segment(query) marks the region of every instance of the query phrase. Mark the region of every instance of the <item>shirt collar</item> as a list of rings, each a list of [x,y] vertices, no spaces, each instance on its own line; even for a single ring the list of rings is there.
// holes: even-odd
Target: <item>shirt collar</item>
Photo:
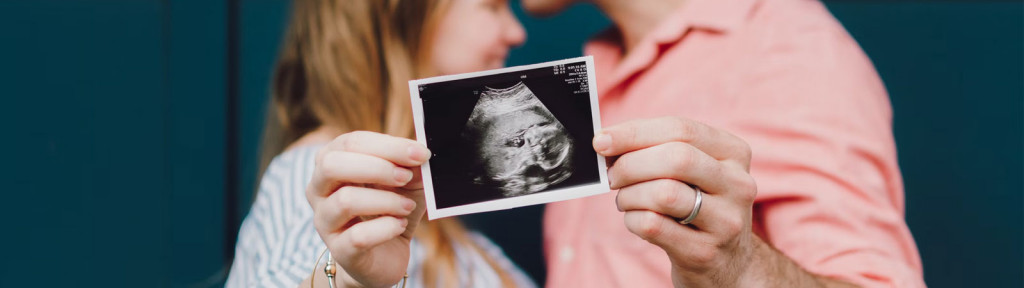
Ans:
[[[743,24],[747,19],[757,0],[690,0],[681,10],[678,14],[680,18],[688,19],[692,26],[721,32],[730,32]]]
[[[604,54],[597,57],[609,60],[614,64],[611,71],[611,82],[603,81],[606,86],[616,86],[620,82],[650,66],[660,55],[663,51],[662,46],[676,44],[691,29],[704,29],[721,33],[729,33],[741,26],[747,19],[758,0],[689,0],[670,16],[665,19],[636,45],[626,58],[621,58],[622,42],[618,32],[614,26],[610,30],[600,34],[586,46],[587,54]]]

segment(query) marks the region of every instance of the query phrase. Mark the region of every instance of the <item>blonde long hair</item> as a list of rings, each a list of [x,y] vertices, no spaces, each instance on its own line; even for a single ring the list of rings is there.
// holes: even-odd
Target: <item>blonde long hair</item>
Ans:
[[[414,134],[407,81],[432,74],[426,61],[436,23],[444,13],[448,0],[294,0],[289,25],[274,72],[271,103],[265,127],[261,161],[263,168],[290,143],[322,126],[336,127],[344,131],[365,130],[412,138]],[[487,253],[471,239],[462,224],[455,217],[428,222],[419,228],[415,236],[427,252],[421,281],[428,287],[456,287],[458,283],[454,245],[469,247],[480,254],[500,277],[505,288],[516,286],[511,276]]]

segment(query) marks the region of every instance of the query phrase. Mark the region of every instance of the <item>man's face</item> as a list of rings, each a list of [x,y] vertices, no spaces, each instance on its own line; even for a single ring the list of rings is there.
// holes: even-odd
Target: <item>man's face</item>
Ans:
[[[521,0],[521,4],[524,10],[534,15],[551,15],[560,12],[578,0]]]
[[[544,106],[534,106],[529,108],[511,112],[496,116],[487,122],[483,130],[479,151],[483,161],[485,173],[504,192],[505,196],[514,196],[528,194],[540,191],[553,184],[561,182],[571,176],[571,157],[573,149],[573,143],[566,130]]]

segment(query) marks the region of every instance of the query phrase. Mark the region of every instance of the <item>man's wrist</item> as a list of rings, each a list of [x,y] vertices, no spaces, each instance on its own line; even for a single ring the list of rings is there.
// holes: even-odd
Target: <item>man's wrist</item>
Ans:
[[[737,281],[738,287],[828,287],[821,282],[816,275],[810,273],[805,270],[795,262],[759,238],[755,234],[752,238],[752,250],[750,263]]]
[[[756,235],[751,235],[750,246],[751,247],[749,263],[745,265],[746,269],[741,272],[740,276],[736,282],[738,287],[773,287],[769,285],[774,265],[774,250],[765,243]]]

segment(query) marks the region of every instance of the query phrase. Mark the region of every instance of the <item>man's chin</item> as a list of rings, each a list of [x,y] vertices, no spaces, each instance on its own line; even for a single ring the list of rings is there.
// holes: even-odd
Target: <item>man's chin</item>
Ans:
[[[534,16],[551,16],[561,12],[578,0],[521,0],[521,6],[525,11]]]

